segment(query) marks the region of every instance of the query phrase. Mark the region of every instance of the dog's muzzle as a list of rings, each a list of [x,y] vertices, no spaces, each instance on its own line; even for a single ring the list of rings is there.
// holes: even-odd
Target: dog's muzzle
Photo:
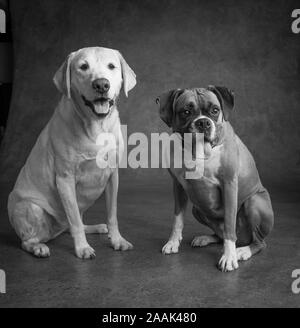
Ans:
[[[196,130],[200,133],[203,133],[205,138],[208,139],[210,139],[212,135],[212,131],[214,127],[213,124],[213,122],[208,118],[199,118],[194,122],[194,126]]]
[[[82,95],[83,96],[81,96],[83,100],[85,105],[90,108],[95,115],[99,118],[103,118],[107,116],[110,112],[111,108],[114,104],[115,103],[113,99],[110,99],[106,97],[102,96],[96,98],[92,101],[88,100],[87,98]]]
[[[108,92],[110,88],[110,84],[109,80],[108,80],[104,78],[97,78],[99,79],[95,79],[92,83],[92,86],[95,91],[101,94],[107,93]]]

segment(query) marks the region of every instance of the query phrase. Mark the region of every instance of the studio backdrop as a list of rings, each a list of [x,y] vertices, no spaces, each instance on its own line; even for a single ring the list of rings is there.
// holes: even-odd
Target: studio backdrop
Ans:
[[[26,1],[10,0],[14,46],[14,75],[13,94],[6,133],[1,148],[1,181],[14,181],[19,170],[25,161],[40,132],[51,116],[60,97],[52,81],[53,75],[70,52],[86,46],[101,46],[120,50],[137,76],[137,85],[129,94],[128,100],[123,94],[119,108],[122,124],[128,125],[128,133],[143,132],[149,136],[153,132],[169,131],[159,117],[155,100],[158,95],[172,88],[203,87],[209,84],[224,85],[234,90],[236,106],[231,119],[234,128],[253,154],[263,181],[278,183],[293,181],[296,185],[300,180],[300,36],[291,32],[291,12],[299,3],[293,0],[263,1],[226,1],[178,0],[73,0],[36,0]],[[138,183],[147,179],[153,181],[165,181],[168,173],[161,169],[129,169],[121,169],[121,176]]]

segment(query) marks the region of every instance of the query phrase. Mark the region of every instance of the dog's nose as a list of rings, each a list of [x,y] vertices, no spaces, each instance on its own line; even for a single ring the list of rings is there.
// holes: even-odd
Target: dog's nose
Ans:
[[[202,133],[206,131],[211,128],[211,124],[210,120],[205,118],[202,118],[195,121],[195,126],[201,134]]]
[[[107,92],[110,88],[110,84],[108,80],[104,78],[99,78],[101,79],[96,79],[92,82],[92,86],[94,89],[95,90],[101,93],[103,93]]]

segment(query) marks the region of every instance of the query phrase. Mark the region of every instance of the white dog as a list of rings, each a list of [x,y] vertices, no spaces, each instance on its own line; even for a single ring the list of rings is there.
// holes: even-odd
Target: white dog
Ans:
[[[118,113],[116,103],[122,84],[126,96],[136,83],[136,78],[135,74],[118,51],[112,49],[97,47],[81,49],[70,54],[54,76],[54,83],[63,94],[62,98],[49,122],[41,133],[26,162],[20,172],[13,190],[9,196],[8,205],[9,220],[22,241],[22,248],[38,257],[46,257],[50,255],[49,249],[44,243],[69,229],[74,239],[76,255],[80,258],[86,259],[95,257],[95,251],[87,242],[85,233],[108,233],[112,246],[115,250],[127,250],[134,247],[121,236],[118,228],[117,211],[118,169],[108,168],[100,169],[96,163],[96,156],[101,148],[96,142],[99,133],[108,132],[113,133],[117,141],[118,154],[122,154],[123,144]],[[97,200],[105,189],[107,213],[107,224],[100,224],[92,226],[85,226],[82,221],[83,213]]]

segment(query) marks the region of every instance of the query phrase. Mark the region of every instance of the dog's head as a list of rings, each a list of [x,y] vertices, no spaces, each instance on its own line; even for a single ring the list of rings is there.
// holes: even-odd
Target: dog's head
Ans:
[[[90,111],[92,115],[98,118],[104,118],[108,114],[115,103],[121,89],[123,83],[124,94],[128,97],[128,92],[136,85],[136,75],[126,62],[120,52],[116,50],[100,47],[90,47],[84,48],[70,54],[55,74],[54,78],[54,82],[58,89],[69,98],[75,98],[80,105],[79,107]]]
[[[212,146],[218,142],[221,138],[223,131],[224,122],[228,120],[230,113],[234,106],[234,96],[232,91],[225,87],[215,86],[210,86],[206,88],[184,89],[172,90],[163,94],[156,99],[160,106],[160,116],[163,121],[176,132],[183,134],[196,132],[204,134],[204,141],[211,144]]]

